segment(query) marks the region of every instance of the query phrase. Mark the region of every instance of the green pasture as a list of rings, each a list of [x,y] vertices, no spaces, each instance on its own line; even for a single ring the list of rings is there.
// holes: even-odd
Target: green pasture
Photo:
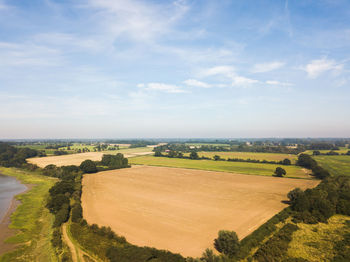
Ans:
[[[348,155],[340,155],[338,156],[313,156],[313,157],[318,163],[321,166],[327,170],[333,175],[345,175],[350,176],[350,156]]]
[[[12,176],[16,178],[24,184],[29,184],[33,186],[29,191],[16,197],[21,203],[16,210],[11,216],[11,221],[10,228],[18,230],[16,234],[5,241],[9,243],[17,244],[18,246],[15,250],[0,256],[0,261],[57,261],[54,251],[50,241],[52,233],[52,225],[54,217],[45,207],[48,196],[49,195],[48,190],[56,183],[57,179],[43,176],[33,172],[25,171],[13,168],[0,168],[0,172],[5,175]]]
[[[318,151],[323,154],[330,152],[331,150],[307,150],[304,152],[303,153],[312,155],[313,153],[313,151]],[[347,153],[350,149],[346,147],[339,147],[339,150],[332,150],[334,151],[340,154],[342,154]]]
[[[134,164],[157,166],[175,167],[182,168],[187,168],[204,170],[219,171],[235,173],[247,174],[254,175],[273,176],[275,169],[281,165],[256,163],[238,162],[219,161],[207,160],[195,160],[163,157],[145,156],[129,158],[129,163]],[[308,174],[312,171],[306,172],[301,168],[296,166],[281,166],[286,170],[287,174],[286,177],[293,178],[311,178]]]
[[[296,155],[289,154],[275,153],[265,153],[245,152],[198,152],[199,157],[203,156],[207,157],[212,158],[216,155],[217,155],[224,159],[232,158],[245,159],[260,160],[275,161],[279,161],[283,160],[287,158],[291,160],[292,163],[295,163],[297,159]],[[189,156],[189,152],[188,154],[184,154],[186,155]]]

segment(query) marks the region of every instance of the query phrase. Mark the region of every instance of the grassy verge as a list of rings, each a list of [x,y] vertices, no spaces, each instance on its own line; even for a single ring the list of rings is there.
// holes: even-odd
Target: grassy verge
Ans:
[[[201,169],[202,170],[219,171],[237,173],[254,175],[273,176],[275,169],[281,165],[267,164],[256,163],[236,162],[217,161],[209,160],[194,160],[174,158],[161,157],[147,156],[141,156],[128,159],[130,164],[136,164],[156,166],[176,167],[181,168]],[[302,168],[295,166],[282,166],[287,172],[286,177],[293,178],[310,178],[304,171]]]
[[[11,223],[10,228],[17,229],[17,234],[5,241],[7,242],[19,245],[17,249],[8,253],[4,254],[0,257],[0,261],[57,261],[54,250],[50,241],[52,233],[52,229],[53,217],[45,207],[48,191],[56,181],[56,179],[42,176],[34,172],[25,171],[13,168],[0,168],[0,172],[5,175],[12,176],[16,178],[24,184],[30,184],[34,185],[31,190],[23,194],[17,196],[17,199],[21,201],[21,203],[11,217]]]

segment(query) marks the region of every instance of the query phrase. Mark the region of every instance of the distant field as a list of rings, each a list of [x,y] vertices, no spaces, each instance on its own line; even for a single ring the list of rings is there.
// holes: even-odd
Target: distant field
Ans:
[[[185,143],[185,145],[190,146],[194,146],[198,147],[203,146],[219,146],[226,147],[230,147],[230,144],[216,143],[217,144],[207,143]]]
[[[80,153],[76,154],[56,156],[52,156],[37,158],[30,158],[26,160],[30,163],[35,164],[42,168],[50,164],[53,164],[57,166],[72,165],[79,165],[85,160],[89,159],[95,161],[101,161],[103,154],[113,154],[122,153],[126,157],[133,157],[142,155],[153,154],[152,149],[145,147],[135,148],[116,150],[111,151],[95,152]]]
[[[225,159],[230,158],[249,159],[260,160],[275,161],[279,161],[283,160],[287,158],[291,160],[293,164],[297,160],[297,156],[295,155],[289,154],[269,153],[262,153],[242,152],[198,152],[199,157],[203,156],[213,158],[214,155],[219,155],[220,157]]]
[[[313,156],[313,157],[322,167],[326,169],[333,175],[345,175],[350,176],[350,156],[347,155],[343,156],[345,155],[341,156]]]
[[[304,152],[302,153],[304,153],[312,155],[313,153],[313,151],[320,151],[320,153],[327,153],[331,151],[332,150],[308,150]],[[349,149],[345,147],[340,147],[339,150],[333,150],[336,152],[340,154],[344,153],[348,153],[346,152],[350,151],[350,149]]]
[[[257,175],[272,176],[276,168],[281,165],[267,164],[256,163],[236,162],[219,161],[207,160],[195,160],[172,158],[163,157],[145,156],[136,157],[129,160],[130,164],[135,164],[148,165],[159,166],[176,167],[197,169],[206,170],[229,172],[235,173]],[[293,178],[310,178],[309,174],[310,172],[306,170],[296,166],[282,166],[287,172],[286,177]]]
[[[213,241],[217,236],[218,230],[235,230],[241,239],[250,233],[286,206],[281,200],[286,200],[286,194],[296,186],[304,189],[316,186],[319,181],[313,180],[291,179],[257,176],[251,176],[220,172],[176,168],[141,166],[129,168],[84,175],[83,184],[82,202],[84,217],[90,224],[95,223],[101,226],[110,226],[117,234],[125,236],[130,243],[142,246],[147,246],[165,249],[187,256],[199,257],[206,248],[213,248]]]

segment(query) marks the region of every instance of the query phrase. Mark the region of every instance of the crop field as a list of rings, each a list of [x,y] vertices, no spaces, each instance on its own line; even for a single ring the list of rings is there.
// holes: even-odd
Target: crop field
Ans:
[[[218,161],[208,160],[196,160],[173,158],[162,157],[146,156],[141,156],[139,157],[132,158],[128,161],[132,164],[158,166],[175,167],[196,169],[228,172],[253,175],[272,176],[276,168],[281,165],[269,164],[256,163],[238,162]],[[311,178],[310,174],[311,171],[295,166],[281,166],[287,171],[286,177],[293,178]]]
[[[321,166],[326,169],[333,175],[345,175],[350,176],[350,156],[348,155],[340,155],[338,156],[313,156],[313,157],[319,164]]]
[[[264,153],[244,152],[198,152],[199,157],[203,156],[212,158],[216,155],[218,155],[222,158],[224,159],[233,158],[245,159],[260,160],[275,161],[279,161],[283,160],[287,158],[291,160],[292,163],[295,163],[297,159],[296,155],[289,154],[271,153]]]
[[[201,146],[215,146],[226,147],[230,147],[230,144],[216,143],[185,143],[185,145],[190,146],[200,147]]]
[[[35,164],[43,168],[48,165],[53,164],[57,166],[74,165],[79,165],[85,160],[89,159],[95,161],[101,161],[103,154],[113,154],[122,153],[126,157],[133,157],[143,155],[153,154],[152,149],[147,147],[142,147],[140,148],[135,148],[116,150],[111,151],[95,152],[90,152],[74,154],[57,156],[52,156],[36,158],[30,158],[26,160],[30,163]]]
[[[82,201],[84,216],[88,223],[109,226],[118,234],[125,236],[129,242],[140,246],[147,246],[165,249],[187,256],[199,257],[206,248],[213,248],[213,241],[217,236],[218,230],[235,230],[240,239],[253,231],[286,206],[282,201],[287,199],[286,194],[294,188],[299,187],[304,189],[316,186],[319,181],[314,180],[292,179],[258,176],[250,176],[238,174],[176,168],[140,166],[129,168],[84,175],[83,186]]]

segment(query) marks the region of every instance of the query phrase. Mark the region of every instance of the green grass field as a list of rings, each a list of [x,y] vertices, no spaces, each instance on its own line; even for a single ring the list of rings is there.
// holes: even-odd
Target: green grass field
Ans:
[[[283,160],[287,158],[291,160],[293,164],[297,160],[297,156],[295,155],[289,154],[269,153],[264,153],[244,152],[198,152],[199,157],[203,156],[213,158],[214,155],[218,155],[222,158],[224,159],[233,158],[245,159],[260,160],[275,161],[279,161]],[[186,154],[184,155],[190,155],[188,154],[190,153]]]
[[[176,167],[183,168],[199,169],[204,170],[219,171],[245,174],[256,175],[273,176],[275,169],[280,165],[255,163],[237,162],[218,161],[208,160],[195,160],[163,157],[145,156],[140,157],[130,158],[129,161],[132,164],[136,164],[156,166]],[[286,177],[293,178],[311,178],[304,171],[302,168],[295,166],[282,166],[287,172]]]
[[[349,149],[346,147],[339,147],[339,150],[333,150],[336,152],[340,154],[347,153],[350,149]],[[314,150],[308,150],[304,152],[303,153],[312,155]],[[332,150],[317,150],[321,152],[319,153],[323,153],[322,154],[330,152]]]
[[[313,157],[319,164],[321,166],[326,169],[333,175],[345,175],[350,176],[350,156],[348,155],[342,155],[340,156],[313,156]]]
[[[17,199],[21,201],[21,203],[11,217],[11,223],[10,228],[17,229],[18,233],[5,241],[9,243],[18,244],[18,248],[10,252],[0,256],[0,261],[38,261],[42,262],[51,261],[57,261],[54,251],[50,241],[52,232],[53,215],[45,208],[48,191],[57,180],[53,178],[42,176],[34,172],[24,171],[12,168],[0,168],[0,172],[5,175],[12,176],[16,178],[24,184],[30,184],[34,185],[31,190],[23,194],[17,196]]]

